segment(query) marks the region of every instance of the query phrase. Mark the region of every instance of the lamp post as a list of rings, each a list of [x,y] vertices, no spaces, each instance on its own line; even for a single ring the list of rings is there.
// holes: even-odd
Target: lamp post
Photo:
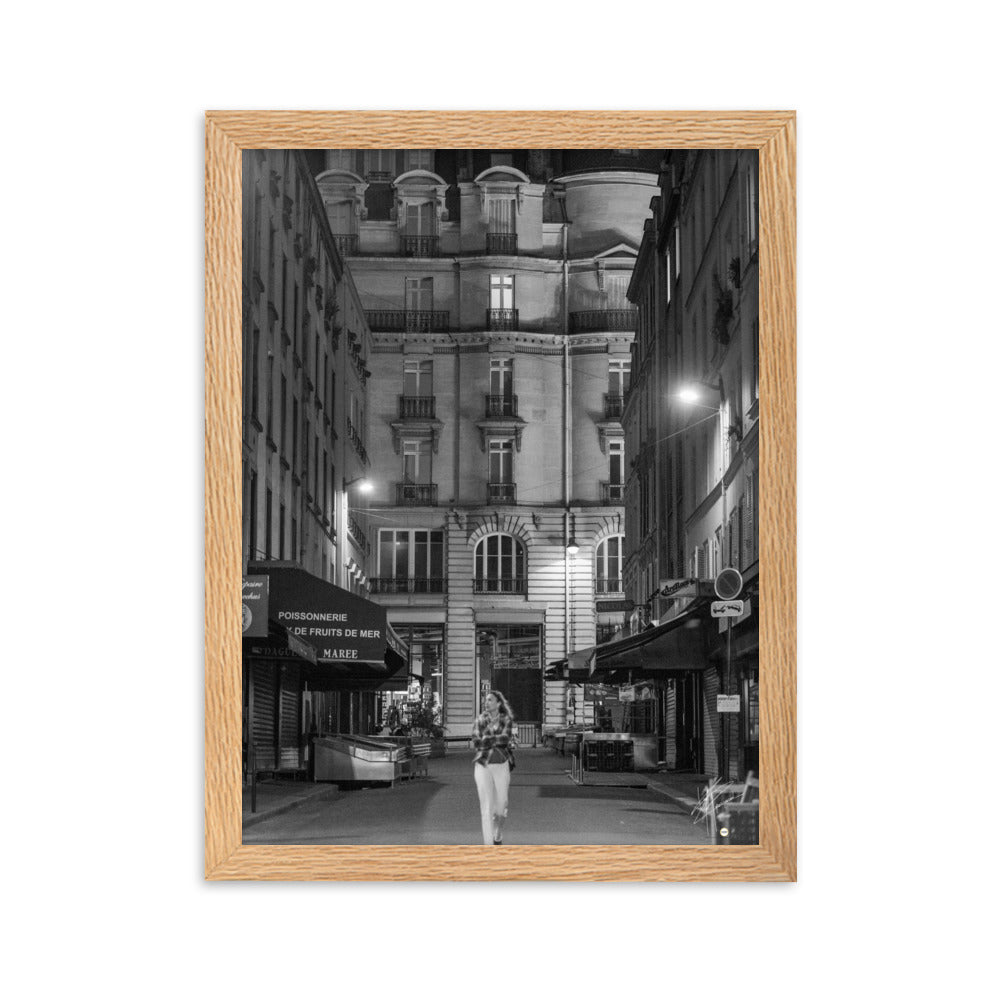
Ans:
[[[342,512],[342,519],[340,535],[341,540],[340,545],[345,547],[341,549],[338,568],[339,584],[345,589],[349,589],[346,571],[346,548],[348,532],[349,514],[349,491],[351,487],[357,485],[358,492],[369,493],[373,487],[371,480],[363,474],[349,479],[344,477],[342,481],[342,488],[343,498],[341,506]]]
[[[701,405],[717,410],[719,426],[719,481],[721,500],[721,545],[720,562],[726,563],[728,524],[727,498],[725,478],[726,470],[726,431],[724,415],[725,397],[721,376],[716,384],[698,380],[685,386],[678,394],[681,401],[687,404]],[[726,712],[721,723],[722,733],[722,758],[720,762],[720,776],[725,780],[729,780],[730,766],[730,713]],[[726,617],[726,667],[722,693],[728,695],[732,686],[731,669],[731,619]],[[700,403],[701,389],[707,389],[718,394],[718,406],[714,407]]]

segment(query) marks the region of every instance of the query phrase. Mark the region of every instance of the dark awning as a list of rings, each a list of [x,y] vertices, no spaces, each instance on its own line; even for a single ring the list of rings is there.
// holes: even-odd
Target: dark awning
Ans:
[[[312,669],[308,671],[315,683],[328,682],[343,686],[371,683],[376,685],[406,667],[407,649],[388,625],[385,608],[321,579],[288,562],[263,561],[249,564],[248,573],[269,577],[269,617],[311,652]]]
[[[243,637],[243,653],[244,657],[272,659],[291,660],[313,665],[317,662],[314,649],[289,630],[272,619],[268,619],[268,636],[252,638]]]
[[[698,602],[679,616],[652,628],[617,640],[576,651],[563,660],[553,662],[546,671],[546,679],[563,679],[575,682],[616,680],[621,678],[610,676],[631,674],[633,679],[647,675],[661,675],[665,672],[703,671],[709,666],[704,614],[705,602]]]

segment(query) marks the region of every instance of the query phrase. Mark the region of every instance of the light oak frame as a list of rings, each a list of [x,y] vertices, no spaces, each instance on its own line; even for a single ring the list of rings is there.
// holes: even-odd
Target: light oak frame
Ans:
[[[206,114],[205,759],[205,878],[210,879],[411,881],[415,880],[696,881],[794,881],[796,877],[796,469],[795,114],[788,111],[712,112],[619,111],[477,112],[383,111],[296,112],[214,111]],[[241,725],[241,155],[245,148],[378,148],[758,148],[760,189],[760,716],[760,842],[758,846],[507,846],[501,853],[481,846],[243,846],[242,841]]]

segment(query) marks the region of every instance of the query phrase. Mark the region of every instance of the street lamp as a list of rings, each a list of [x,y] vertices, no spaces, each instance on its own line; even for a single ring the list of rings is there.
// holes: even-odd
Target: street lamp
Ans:
[[[722,520],[720,537],[721,543],[720,561],[726,563],[728,520],[726,485],[725,481],[726,467],[725,456],[726,452],[725,399],[723,382],[721,376],[716,384],[698,380],[687,384],[678,391],[678,398],[684,403],[690,405],[701,405],[711,409],[717,409],[719,422],[719,476]],[[731,660],[732,624],[731,619],[726,617],[726,670],[723,694],[729,694],[731,686]],[[729,776],[730,717],[728,712],[722,727],[723,747],[722,777],[727,781]],[[700,401],[703,388],[718,394],[718,407]]]
[[[343,492],[347,492],[350,487],[357,484],[360,492],[365,493],[370,492],[373,487],[371,480],[365,475],[361,475],[348,480],[344,477],[343,484]]]
[[[576,541],[575,537],[571,537],[566,546],[566,553],[570,556],[574,556],[578,554],[580,550],[580,547]]]

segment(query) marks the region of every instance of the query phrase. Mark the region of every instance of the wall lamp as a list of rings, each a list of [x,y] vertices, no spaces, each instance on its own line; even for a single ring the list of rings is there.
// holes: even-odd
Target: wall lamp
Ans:
[[[580,548],[574,537],[571,537],[568,542],[566,548],[567,555],[574,556],[580,552]]]
[[[371,481],[366,475],[361,475],[348,480],[345,478],[343,481],[343,492],[346,492],[353,485],[358,484],[358,490],[365,493],[370,492],[374,486]]]
[[[690,404],[700,403],[703,388],[718,394],[721,403],[725,400],[724,389],[721,377],[718,383],[712,383],[701,380],[696,380],[686,385],[678,391],[678,397],[682,402]]]

